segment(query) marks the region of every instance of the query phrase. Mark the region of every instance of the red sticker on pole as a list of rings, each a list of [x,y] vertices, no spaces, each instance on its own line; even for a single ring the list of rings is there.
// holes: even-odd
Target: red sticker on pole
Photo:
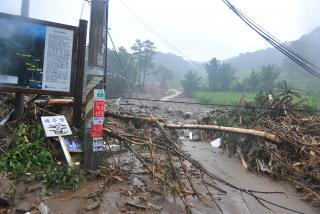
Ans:
[[[92,124],[91,129],[91,136],[92,138],[96,138],[103,137],[103,124]]]
[[[97,117],[104,118],[105,104],[104,100],[94,100],[94,115],[92,116]]]
[[[104,90],[100,89],[94,89],[94,97],[93,116],[93,120],[91,128],[91,136],[92,138],[96,138],[103,137],[103,128],[104,120],[105,102],[105,97]]]

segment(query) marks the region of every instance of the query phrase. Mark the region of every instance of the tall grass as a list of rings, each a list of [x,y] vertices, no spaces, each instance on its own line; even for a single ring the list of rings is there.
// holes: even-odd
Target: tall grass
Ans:
[[[195,92],[194,94],[193,92],[193,97],[200,101],[200,102],[208,104],[210,103],[214,104],[231,105],[238,105],[243,97],[246,101],[253,101],[255,97],[256,94],[251,92],[242,93],[240,92]]]
[[[256,94],[255,92],[194,92],[192,96],[198,100],[203,103],[209,104],[230,105],[236,105],[240,104],[241,99],[243,98],[247,101],[254,101]],[[307,99],[301,105],[303,106],[300,108],[310,108],[320,110],[320,99],[314,94],[312,95],[310,94],[306,96],[303,96],[303,99]],[[300,100],[295,98],[294,102],[298,102]]]

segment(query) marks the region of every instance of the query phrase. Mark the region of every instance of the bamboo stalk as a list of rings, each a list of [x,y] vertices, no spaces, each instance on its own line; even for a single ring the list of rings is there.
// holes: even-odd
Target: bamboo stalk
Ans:
[[[124,115],[116,114],[111,112],[107,112],[106,110],[105,115],[107,117],[111,117],[116,119],[129,120],[137,120],[149,123],[156,123],[157,121],[164,122],[164,119],[158,118],[154,116],[145,117],[141,117],[128,115]]]
[[[73,103],[74,102],[73,99],[48,99],[44,100],[35,100],[34,103],[40,105],[69,105]]]
[[[207,125],[187,124],[179,125],[175,124],[168,124],[164,126],[170,129],[192,129],[211,130],[215,130],[227,132],[242,134],[255,136],[267,139],[274,142],[281,142],[281,141],[276,135],[262,131],[255,130],[249,129],[240,128],[232,127],[227,127],[215,125]]]

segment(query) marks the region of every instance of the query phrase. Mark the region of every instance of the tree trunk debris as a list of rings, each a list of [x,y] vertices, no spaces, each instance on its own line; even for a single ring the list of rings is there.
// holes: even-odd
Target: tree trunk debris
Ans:
[[[277,143],[281,142],[281,141],[276,135],[262,131],[255,130],[251,129],[247,129],[234,127],[228,127],[213,125],[208,125],[188,124],[184,124],[180,125],[174,124],[167,124],[164,126],[170,129],[188,129],[193,130],[191,129],[210,130],[215,130],[225,132],[235,133],[239,134],[250,135],[263,138],[269,140],[273,142],[277,142]]]

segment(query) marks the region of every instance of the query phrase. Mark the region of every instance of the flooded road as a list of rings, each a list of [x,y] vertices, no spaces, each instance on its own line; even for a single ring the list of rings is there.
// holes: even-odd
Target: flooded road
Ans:
[[[169,89],[168,92],[169,95],[166,96],[160,99],[163,101],[167,101],[176,97],[180,95],[181,93],[182,95],[182,92],[174,89]]]
[[[61,193],[55,193],[50,196],[43,196],[39,193],[34,192],[32,196],[27,195],[21,202],[28,200],[34,204],[38,204],[43,200],[54,213],[66,213],[70,214],[91,213],[185,213],[184,205],[177,197],[173,197],[168,190],[161,184],[157,184],[147,175],[143,166],[129,153],[124,153],[114,156],[123,171],[125,175],[119,180],[115,180],[107,185],[100,199],[96,196],[104,184],[104,177],[94,176],[81,184],[77,192],[66,190]],[[183,148],[194,159],[203,165],[203,167],[215,175],[228,182],[241,188],[262,191],[281,191],[287,195],[271,194],[267,195],[261,194],[258,196],[282,206],[308,214],[320,214],[320,209],[315,207],[310,204],[300,200],[302,196],[295,192],[295,188],[287,183],[273,180],[266,175],[257,175],[247,170],[243,167],[238,159],[227,157],[223,150],[211,146],[209,142],[205,142],[187,141],[188,135],[184,135]],[[285,214],[294,212],[283,209],[267,204],[272,210],[268,210],[262,206],[253,198],[247,195],[242,194],[238,191],[221,184],[215,181],[207,179],[207,181],[221,189],[227,191],[227,194],[223,194],[210,186],[208,187],[213,196],[218,203],[225,214],[269,214],[274,213]],[[205,106],[143,101],[143,104],[148,106],[154,113],[168,121],[175,123],[197,123],[197,117],[214,110]],[[204,193],[204,198],[208,198],[210,202],[206,201],[202,202],[196,198],[188,198],[192,207],[192,213],[196,214],[198,213],[211,214],[220,213],[216,205],[213,205],[206,192],[205,188],[200,177],[195,173],[193,179],[194,184],[200,192]],[[134,110],[134,112],[145,113],[144,107],[137,101],[129,100],[131,101],[122,107],[124,111]],[[182,93],[177,90],[172,90],[162,100],[172,100]],[[128,205],[139,207],[134,211],[128,211]],[[179,97],[179,101],[192,101]],[[191,168],[190,173],[194,172]]]
[[[213,148],[209,143],[201,142],[194,142],[188,141],[184,143],[184,148],[194,159],[198,161],[209,171],[221,178],[233,184],[243,188],[262,191],[279,191],[284,192],[287,196],[277,194],[265,195],[261,194],[260,196],[265,199],[286,207],[309,214],[320,214],[320,209],[313,207],[309,204],[299,199],[300,197],[294,190],[293,186],[280,181],[275,181],[263,175],[257,175],[246,170],[236,158],[228,158],[221,149]],[[263,207],[255,200],[251,197],[243,194],[243,197],[246,203],[242,200],[241,194],[237,191],[227,188],[228,192],[226,196],[221,196],[220,204],[224,212],[232,214],[237,213],[245,214],[256,213],[262,214],[277,213],[293,213],[293,212],[278,208],[271,205],[269,206],[273,211],[268,210]],[[213,210],[210,210],[199,207],[197,211],[200,213],[213,213]],[[219,187],[226,189],[225,187],[217,183]],[[218,209],[214,211],[218,214]]]
[[[258,175],[251,172],[243,167],[238,159],[234,158],[229,158],[220,148],[214,148],[207,142],[203,142],[185,141],[183,149],[187,151],[191,156],[194,159],[201,163],[207,170],[221,178],[239,187],[247,189],[262,191],[279,191],[284,192],[286,196],[277,194],[263,195],[264,194],[258,195],[267,200],[291,209],[310,214],[320,214],[320,208],[314,207],[310,204],[301,200],[302,195],[297,194],[293,186],[285,182],[273,180],[266,175]],[[237,213],[246,214],[255,213],[259,214],[280,213],[295,213],[293,212],[270,205],[269,207],[273,210],[268,210],[260,205],[255,199],[247,195],[241,195],[239,192],[229,188],[228,194],[224,196],[220,196],[221,200],[219,203],[225,214],[226,213],[233,214]],[[206,107],[175,104],[169,105],[170,107],[184,111],[190,111],[196,114],[211,109]],[[200,206],[194,208],[193,213],[219,213],[219,209],[214,209],[207,207]],[[174,100],[180,93],[162,98],[166,100]],[[224,189],[227,188],[223,185],[219,185]]]

